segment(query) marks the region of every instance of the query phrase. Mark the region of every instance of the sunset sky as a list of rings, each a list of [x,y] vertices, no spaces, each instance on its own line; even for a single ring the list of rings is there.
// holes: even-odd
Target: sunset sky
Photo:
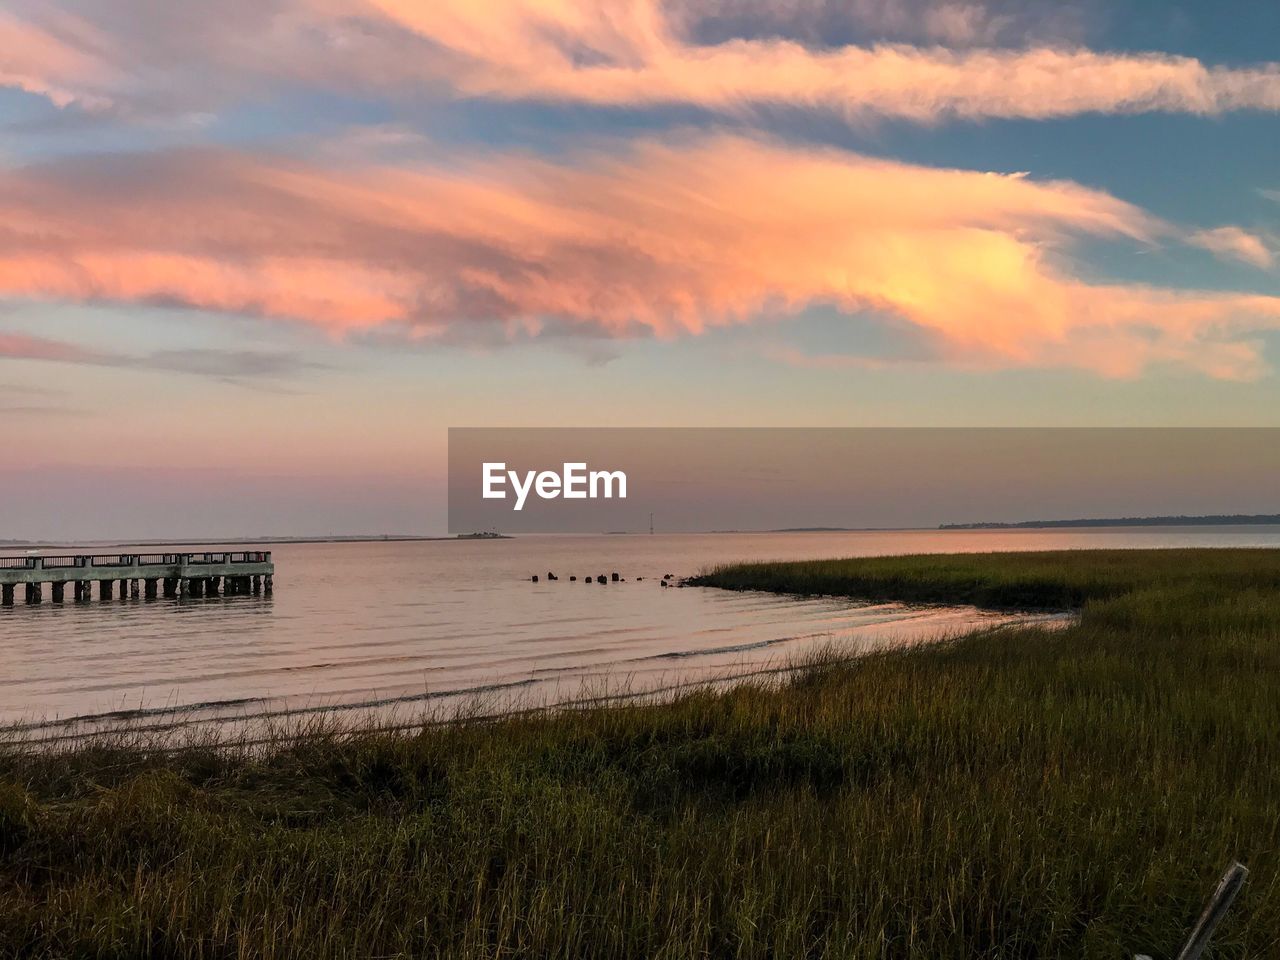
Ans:
[[[0,0],[0,539],[443,531],[447,426],[1280,425],[1280,63],[1280,4],[1119,0],[1078,3],[881,0],[234,0],[197,5],[164,0]]]

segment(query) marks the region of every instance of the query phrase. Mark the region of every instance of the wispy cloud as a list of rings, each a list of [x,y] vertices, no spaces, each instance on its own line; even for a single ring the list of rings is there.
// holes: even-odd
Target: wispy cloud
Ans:
[[[293,353],[271,352],[243,349],[188,348],[184,349],[158,351],[138,357],[121,357],[120,364],[203,376],[230,382],[255,384],[265,381],[289,381],[308,371],[318,369],[319,365],[304,359]]]
[[[28,360],[183,373],[252,386],[288,381],[318,366],[292,353],[268,352],[244,349],[195,348],[159,351],[135,355],[87,349],[61,340],[18,333],[0,332],[0,360]],[[24,387],[23,397],[30,398],[32,391]]]
[[[1008,47],[972,45],[995,42],[1015,17],[967,2],[898,5],[862,0],[850,9],[854,18],[880,23],[888,35],[920,35],[929,45],[894,43],[829,45],[819,37],[729,36],[712,43],[698,40],[700,22],[723,8],[645,0],[440,0],[229,0],[224,4],[158,4],[136,0],[64,9],[64,4],[18,0],[0,29],[0,81],[45,95],[59,104],[107,105],[122,112],[199,111],[222,101],[261,95],[265,87],[307,88],[402,98],[458,96],[630,106],[691,105],[724,112],[767,103],[818,108],[854,117],[885,116],[932,123],[945,118],[1049,118],[1091,112],[1124,113],[1167,111],[1213,114],[1242,109],[1280,110],[1280,65],[1232,68],[1208,65],[1194,58],[1160,53],[1109,53],[1052,43]],[[804,11],[791,3],[761,5],[779,17],[804,20]]]
[[[547,161],[524,155],[489,155],[439,167],[319,167],[296,159],[201,151],[81,159],[0,174],[0,295],[81,301],[157,302],[300,321],[339,335],[378,330],[417,339],[516,339],[575,330],[594,337],[674,336],[789,314],[816,303],[893,315],[930,335],[953,362],[1013,366],[1074,366],[1123,377],[1166,362],[1222,377],[1255,377],[1263,367],[1255,332],[1280,327],[1280,297],[1084,282],[1066,255],[1078,236],[1120,237],[1138,245],[1179,241],[1179,229],[1108,194],[1069,182],[910,165],[832,150],[799,149],[756,140],[715,136],[638,143]]]
[[[1190,243],[1211,251],[1225,259],[1233,259],[1264,269],[1269,268],[1274,263],[1274,253],[1261,237],[1237,227],[1228,226],[1194,232],[1189,238]]]
[[[1159,53],[1115,54],[1055,47],[960,50],[892,44],[828,48],[779,39],[737,39],[711,45],[691,43],[658,0],[614,0],[604,3],[509,0],[481,6],[458,2],[422,4],[405,0],[366,0],[376,13],[435,45],[458,91],[480,97],[561,100],[613,105],[692,104],[715,109],[778,103],[829,109],[851,115],[889,116],[929,122],[944,118],[1022,117],[1043,118],[1093,112],[1173,111],[1211,114],[1243,108],[1280,109],[1280,65],[1235,69],[1210,67],[1193,58]]]
[[[93,91],[109,83],[112,70],[106,62],[92,51],[100,45],[95,31],[87,22],[60,14],[46,15],[44,25],[0,9],[0,87],[11,87],[45,97],[60,107],[76,104],[89,108],[106,107],[110,101]]]
[[[65,392],[44,387],[22,385],[0,382],[0,413],[9,416],[67,417],[84,415],[86,411],[63,403]]]
[[[27,359],[79,363],[100,363],[107,359],[106,355],[85,349],[64,341],[18,333],[10,333],[0,332],[0,359]]]
[[[959,46],[977,46],[1081,43],[1088,35],[1092,18],[1087,4],[1066,5],[1052,0],[809,0],[672,0],[666,7],[668,17],[681,35],[694,36],[713,42],[736,37],[773,37],[791,39],[813,46],[832,46],[831,37],[858,38],[864,41],[902,41]]]

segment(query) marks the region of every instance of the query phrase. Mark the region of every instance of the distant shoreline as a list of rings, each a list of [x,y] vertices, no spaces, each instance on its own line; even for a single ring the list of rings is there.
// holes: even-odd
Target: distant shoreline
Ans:
[[[1095,518],[1001,522],[945,523],[933,526],[863,527],[819,526],[760,529],[726,529],[703,531],[669,531],[665,533],[688,536],[826,533],[879,533],[984,530],[1023,530],[1046,529],[1218,526],[1280,526],[1280,514],[1250,515],[1229,515],[1128,517],[1122,518]],[[263,537],[200,539],[89,540],[72,542],[55,542],[20,540],[0,540],[0,550],[73,550],[85,548],[201,546],[259,546],[326,543],[437,542],[516,539],[514,535],[486,533],[445,536],[419,535],[383,535]],[[572,532],[565,536],[600,536],[642,535],[640,531],[606,531],[600,533]],[[546,533],[528,536],[554,536]]]
[[[941,524],[937,529],[946,530],[1001,529],[1099,527],[1188,526],[1267,525],[1280,524],[1280,514],[1256,515],[1231,515],[1169,516],[1051,520],[1036,520],[1016,522],[986,522]]]

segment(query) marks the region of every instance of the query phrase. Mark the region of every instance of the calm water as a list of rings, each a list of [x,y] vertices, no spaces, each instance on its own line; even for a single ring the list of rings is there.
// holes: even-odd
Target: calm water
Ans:
[[[605,692],[652,690],[770,666],[821,644],[838,643],[852,650],[926,640],[1009,619],[968,609],[927,609],[659,587],[661,575],[687,576],[710,564],[733,560],[814,558],[899,553],[1105,547],[1280,546],[1280,527],[1032,531],[931,531],[519,538],[515,540],[283,545],[273,551],[277,567],[275,596],[51,604],[0,609],[0,723],[52,721],[51,734],[68,718],[90,718],[88,725],[117,723],[123,711],[152,724],[261,716],[296,709],[411,709],[485,696],[504,705],[557,701]],[[626,583],[585,584],[582,577],[618,571]],[[547,583],[548,570],[562,579]]]

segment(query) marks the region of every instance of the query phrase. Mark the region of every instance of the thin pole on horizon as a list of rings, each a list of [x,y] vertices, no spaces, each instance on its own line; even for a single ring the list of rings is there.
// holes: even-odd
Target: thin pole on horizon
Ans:
[[[649,516],[649,534],[653,536],[654,532],[653,513],[651,512]]]

